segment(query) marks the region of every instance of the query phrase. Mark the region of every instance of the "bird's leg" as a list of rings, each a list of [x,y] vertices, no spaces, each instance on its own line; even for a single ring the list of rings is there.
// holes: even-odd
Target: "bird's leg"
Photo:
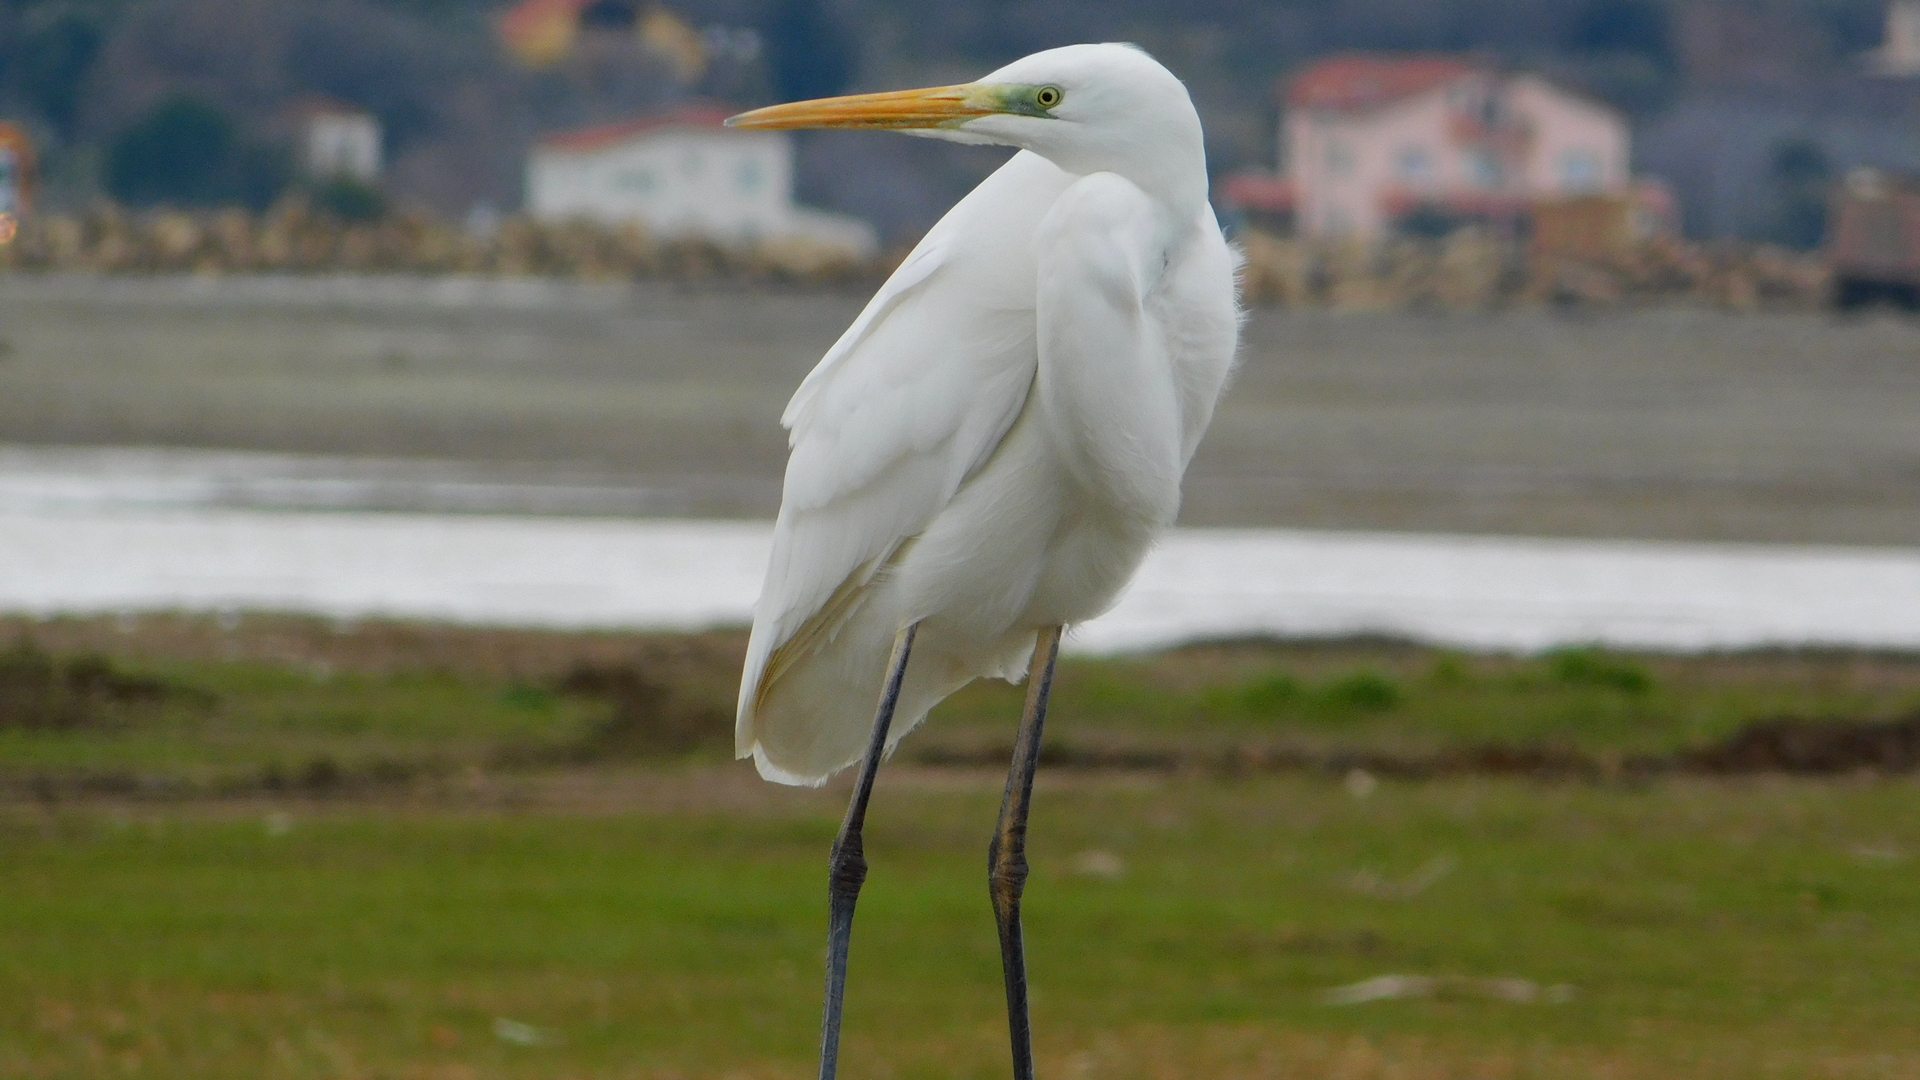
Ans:
[[[819,1080],[835,1078],[850,936],[857,897],[868,871],[862,848],[862,827],[875,776],[886,746],[889,731],[918,624],[903,628],[896,640],[868,746],[861,765],[852,799],[831,852],[829,885],[830,919],[825,999]]]
[[[1028,812],[1062,627],[1056,626],[1040,631],[1030,665],[1028,691],[997,826],[989,848],[989,884],[1001,942],[1015,1080],[1033,1080],[1033,1067],[1024,952],[1020,914],[1020,901],[1028,871],[1025,849]]]

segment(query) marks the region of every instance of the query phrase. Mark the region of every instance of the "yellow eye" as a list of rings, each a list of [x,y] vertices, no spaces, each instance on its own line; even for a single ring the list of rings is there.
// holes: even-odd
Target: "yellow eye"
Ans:
[[[1038,89],[1035,96],[1036,103],[1043,109],[1050,109],[1058,105],[1063,99],[1064,93],[1059,87],[1048,85]]]

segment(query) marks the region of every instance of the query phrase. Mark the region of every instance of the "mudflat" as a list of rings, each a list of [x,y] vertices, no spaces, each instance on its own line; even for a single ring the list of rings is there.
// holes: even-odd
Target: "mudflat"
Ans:
[[[1534,309],[1471,314],[1347,313],[1254,309],[1247,324],[1244,366],[1189,474],[1185,523],[1879,544],[1920,544],[1920,322],[1890,316],[1748,315],[1685,308],[1587,314]],[[654,495],[613,503],[682,515],[767,516],[776,508],[786,443],[777,418],[791,390],[863,305],[864,293],[741,286],[369,278],[115,278],[0,276],[0,444],[178,446],[428,460],[521,482],[642,489]]]

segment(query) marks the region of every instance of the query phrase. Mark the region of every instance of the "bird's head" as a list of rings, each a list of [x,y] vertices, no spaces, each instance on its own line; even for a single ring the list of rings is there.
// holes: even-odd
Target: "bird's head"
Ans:
[[[1200,123],[1183,83],[1137,46],[1110,43],[1067,46],[1026,56],[972,83],[811,100],[758,109],[728,119],[729,126],[763,129],[844,128],[890,130],[959,142],[1007,145],[1032,150],[1072,173],[1116,172],[1152,189],[1174,186],[1191,195],[1194,184],[1204,199],[1205,161]]]

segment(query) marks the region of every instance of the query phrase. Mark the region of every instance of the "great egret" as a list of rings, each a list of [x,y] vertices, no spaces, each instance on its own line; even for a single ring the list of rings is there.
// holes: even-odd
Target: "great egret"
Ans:
[[[1000,931],[1016,1078],[1032,1073],[1019,903],[1025,876],[1025,820],[1061,631],[1109,608],[1179,504],[1181,478],[1234,363],[1239,323],[1232,254],[1209,204],[1202,127],[1182,82],[1136,46],[1089,43],[1035,53],[969,84],[816,100],[753,110],[728,121],[743,128],[872,128],[1021,150],[935,224],[796,391],[783,417],[792,446],[768,571],[756,608],[737,712],[737,750],[772,781],[816,785],[857,760],[863,767],[831,859],[829,957],[820,1077],[834,1077],[852,910],[866,872],[860,833],[879,760],[942,699],[976,677],[1033,675],[990,857],[990,890]]]

